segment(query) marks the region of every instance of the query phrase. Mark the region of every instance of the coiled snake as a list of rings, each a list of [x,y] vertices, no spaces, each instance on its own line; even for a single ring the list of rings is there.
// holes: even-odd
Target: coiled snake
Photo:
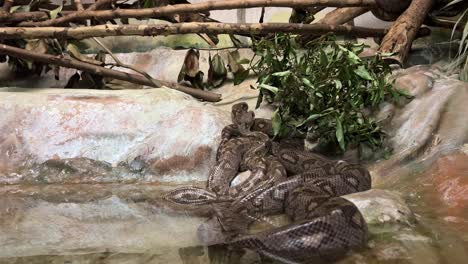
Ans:
[[[179,188],[166,194],[165,198],[174,203],[192,206],[211,205],[213,209],[213,217],[205,224],[204,229],[218,226],[225,235],[223,243],[238,247],[253,249],[265,255],[287,263],[301,263],[332,258],[342,255],[351,249],[365,245],[368,237],[367,226],[360,212],[354,204],[340,196],[347,194],[364,191],[371,188],[371,179],[368,171],[363,167],[342,161],[330,160],[320,155],[299,150],[271,141],[272,131],[271,123],[267,120],[256,118],[245,103],[239,103],[232,107],[232,124],[222,130],[222,140],[218,149],[216,164],[210,173],[206,189],[191,186]],[[285,214],[291,218],[291,224],[254,234],[248,234],[249,225],[259,219],[278,214]],[[229,186],[239,171],[251,170],[250,176],[237,186]],[[201,231],[200,240],[207,240]]]

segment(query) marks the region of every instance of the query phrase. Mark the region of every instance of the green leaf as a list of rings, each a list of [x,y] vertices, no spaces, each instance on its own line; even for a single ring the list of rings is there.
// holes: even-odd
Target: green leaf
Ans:
[[[240,71],[235,73],[234,76],[234,85],[237,85],[241,83],[247,78],[248,78],[249,74],[249,70],[243,70],[245,71]]]
[[[312,83],[306,78],[302,78],[302,82],[307,86],[313,89],[314,89],[314,87]]]
[[[276,87],[270,85],[264,84],[260,84],[258,87],[262,89],[264,89],[268,90],[273,93],[276,94],[277,94],[279,89]]]
[[[341,121],[338,117],[336,120],[336,138],[339,144],[340,148],[344,151],[345,151],[345,142],[343,129]]]
[[[55,9],[54,9],[50,11],[49,12],[50,18],[53,19],[57,18],[58,14],[62,11],[63,5],[60,5],[60,6]]]
[[[290,70],[286,70],[288,71],[276,72],[271,75],[278,77],[282,77],[287,76],[291,74],[291,71]]]
[[[278,109],[273,113],[272,120],[272,124],[273,132],[275,136],[278,135],[281,129],[282,119],[281,121],[281,116],[279,114],[279,109]]]
[[[305,124],[306,124],[323,116],[322,114],[313,114],[311,115],[306,119],[296,126],[296,127],[300,127],[304,125]]]
[[[361,65],[356,69],[354,69],[354,73],[360,77],[366,80],[373,81],[374,79],[370,74],[365,68],[365,67]]]
[[[342,88],[342,84],[340,80],[335,80],[337,79],[333,80],[335,84],[335,86],[337,89],[341,89]]]

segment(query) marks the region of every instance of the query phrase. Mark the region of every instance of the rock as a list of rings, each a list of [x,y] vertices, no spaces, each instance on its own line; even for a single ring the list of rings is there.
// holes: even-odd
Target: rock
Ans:
[[[439,74],[433,68],[427,72],[421,73],[421,66],[409,72],[407,77],[397,77],[404,78],[410,82],[419,78],[423,84],[408,84],[407,90],[416,95],[410,102],[395,109],[391,119],[386,121],[385,131],[389,134],[389,142],[393,152],[391,158],[371,164],[370,168],[373,179],[374,186],[390,186],[398,183],[403,178],[416,174],[415,169],[421,170],[428,166],[439,157],[459,150],[468,140],[468,124],[464,115],[468,110],[466,102],[468,98],[468,87],[467,83],[443,77],[433,81],[432,89],[424,86]]]
[[[434,81],[432,77],[427,74],[427,70],[414,70],[409,74],[405,74],[395,80],[395,87],[401,89],[402,89],[412,96],[416,96],[421,95],[428,91],[428,90],[432,88]],[[419,68],[421,67],[415,66]]]
[[[161,88],[155,89],[126,91],[74,90],[63,90],[49,89],[25,93],[23,89],[0,89],[0,110],[2,114],[0,121],[0,183],[36,182],[41,178],[43,183],[60,182],[67,182],[66,178],[74,177],[73,183],[79,183],[75,176],[79,174],[88,182],[99,182],[99,176],[106,182],[113,181],[135,181],[144,182],[167,181],[205,181],[213,164],[221,130],[226,125],[230,123],[230,113],[200,103],[189,96],[174,90]],[[33,169],[30,176],[18,174],[20,170],[24,172],[35,168],[39,171],[45,169],[35,166],[50,160],[57,160],[44,165],[48,166],[45,170],[64,174],[49,175],[32,179],[34,175],[38,175]],[[100,173],[94,174],[94,169],[99,169]],[[127,166],[124,171],[120,166]]]
[[[370,225],[402,224],[407,226],[414,222],[414,216],[413,214],[400,195],[394,192],[385,190],[376,189],[372,189],[366,192],[356,193],[344,196],[342,196],[355,204],[363,215],[366,222]]]
[[[426,195],[424,196],[427,200],[427,204],[434,204],[433,198],[437,199],[443,204],[438,208],[434,208],[436,212],[447,218],[449,222],[461,222],[455,219],[467,219],[468,215],[468,155],[463,153],[456,153],[454,154],[445,156],[440,158],[429,167],[420,177],[426,187]],[[468,223],[465,223],[465,225],[468,231]],[[462,224],[467,221],[462,221]]]

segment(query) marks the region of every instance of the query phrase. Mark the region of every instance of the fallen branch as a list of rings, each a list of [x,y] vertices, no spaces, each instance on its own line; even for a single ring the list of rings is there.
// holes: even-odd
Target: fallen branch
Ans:
[[[410,5],[402,15],[394,22],[389,31],[383,39],[381,43],[379,51],[384,53],[396,54],[385,59],[390,63],[396,63],[400,65],[404,64],[411,48],[412,42],[416,37],[419,30],[434,3],[434,0],[413,0]]]
[[[132,25],[103,25],[71,28],[65,27],[39,27],[35,28],[25,27],[0,27],[0,39],[28,39],[47,38],[70,39],[81,39],[93,37],[120,36],[151,36],[195,33],[230,34],[247,34],[252,35],[274,33],[309,34],[317,35],[330,33],[360,37],[382,37],[387,33],[387,29],[378,29],[357,27],[346,25],[306,24],[274,23],[198,23],[193,22],[189,23]]]
[[[60,55],[58,56],[36,53],[22,49],[2,44],[0,46],[0,54],[4,54],[10,56],[32,61],[55,65],[68,68],[72,68],[102,76],[125,81],[137,84],[154,87],[154,83],[146,78],[142,76],[124,72],[118,71],[95,65],[83,62],[70,58],[65,57]],[[175,83],[158,80],[156,81],[165,86],[188,94],[205,101],[216,102],[221,100],[221,95],[214,93],[188,87]]]
[[[215,10],[221,10],[245,8],[266,7],[280,7],[303,8],[316,6],[337,7],[354,7],[358,6],[365,7],[376,7],[375,0],[240,0],[236,1],[228,0],[219,0],[217,1],[211,1],[189,4],[179,4],[153,8],[133,9],[124,9],[93,11],[79,11],[69,15],[62,17],[39,22],[24,22],[19,24],[19,26],[31,26],[40,27],[62,25],[65,23],[70,22],[88,19],[96,19],[109,20],[119,18],[157,18],[170,15],[185,13],[197,13]],[[4,21],[0,16],[0,22]]]

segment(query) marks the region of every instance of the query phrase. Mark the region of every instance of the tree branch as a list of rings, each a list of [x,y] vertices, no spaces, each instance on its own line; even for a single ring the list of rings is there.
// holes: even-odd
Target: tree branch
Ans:
[[[268,7],[272,6],[281,7],[290,7],[295,8],[319,6],[336,7],[350,7],[354,6],[369,7],[376,7],[375,0],[240,0],[236,1],[228,0],[219,0],[217,1],[211,1],[189,4],[182,4],[172,5],[154,8],[132,9],[124,9],[93,11],[79,11],[67,16],[48,20],[41,22],[23,22],[18,26],[51,26],[62,25],[69,22],[82,20],[91,18],[109,20],[119,18],[158,18],[158,17],[184,13],[196,13],[214,10],[220,10],[246,8],[263,7]]]
[[[14,2],[14,0],[4,0],[3,7],[3,11],[4,11],[9,13],[12,6],[13,6]]]
[[[342,8],[338,8],[326,14],[322,19],[317,22],[320,23],[332,25],[338,25],[346,23],[363,14],[369,11],[369,8],[365,7],[346,7]]]
[[[389,31],[383,39],[379,49],[380,52],[385,53],[393,53],[393,56],[387,58],[385,59],[391,63],[396,63],[403,65],[411,48],[412,43],[416,36],[421,26],[434,3],[434,0],[413,0],[410,5],[402,15],[394,22]]]
[[[317,23],[323,24],[334,25],[340,25],[346,23],[363,14],[370,10],[366,7],[346,7],[342,8],[338,8],[328,13],[321,19]],[[301,38],[301,42],[307,42],[317,37],[317,35],[306,35]]]
[[[77,11],[83,11],[84,9],[83,4],[82,6],[81,0],[74,0],[74,1]]]
[[[118,71],[95,65],[83,62],[70,58],[65,57],[60,55],[56,56],[45,54],[36,53],[22,49],[2,44],[0,46],[0,54],[2,54],[27,60],[35,61],[59,66],[68,68],[72,68],[102,76],[148,86],[154,87],[154,83],[142,76],[124,72]],[[221,95],[214,93],[188,87],[175,83],[158,80],[162,85],[191,95],[197,98],[212,102],[216,102],[221,100]]]
[[[346,25],[306,24],[274,23],[198,23],[193,22],[189,23],[133,25],[103,25],[71,28],[65,27],[40,27],[36,28],[24,27],[0,27],[0,39],[24,39],[47,38],[70,39],[81,39],[93,37],[120,36],[150,36],[167,35],[195,33],[230,34],[247,34],[252,35],[274,33],[308,34],[321,35],[319,34],[333,33],[339,35],[347,35],[361,37],[381,37],[387,33],[387,29],[378,29],[357,27]]]

